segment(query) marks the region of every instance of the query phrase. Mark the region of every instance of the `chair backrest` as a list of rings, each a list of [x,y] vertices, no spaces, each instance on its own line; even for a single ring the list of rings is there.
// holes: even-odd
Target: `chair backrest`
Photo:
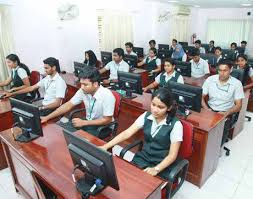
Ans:
[[[68,87],[67,87],[65,91],[65,96],[63,100],[62,98],[61,105],[67,102],[69,100],[67,98],[69,90]]]
[[[119,116],[121,101],[121,96],[118,92],[114,91],[112,91],[112,93],[114,96],[116,101],[115,102],[114,117],[115,118],[117,118]]]
[[[180,147],[178,156],[185,159],[190,157],[192,153],[193,149],[193,128],[192,124],[186,121],[182,120],[180,120],[183,126],[183,142],[182,142]]]
[[[32,71],[30,77],[30,84],[33,85],[37,84],[40,80],[40,73],[37,71]]]

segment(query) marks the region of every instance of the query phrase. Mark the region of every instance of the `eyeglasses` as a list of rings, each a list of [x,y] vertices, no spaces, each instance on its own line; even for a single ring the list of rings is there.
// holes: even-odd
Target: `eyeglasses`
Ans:
[[[226,92],[230,91],[229,90],[230,85],[228,82],[228,84],[221,87],[218,83],[216,83],[216,87],[220,90]]]

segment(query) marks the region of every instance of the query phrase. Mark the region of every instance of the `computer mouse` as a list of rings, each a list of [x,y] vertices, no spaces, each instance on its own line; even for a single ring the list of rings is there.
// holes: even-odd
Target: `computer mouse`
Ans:
[[[66,117],[62,117],[60,120],[60,122],[64,123],[68,123],[69,121],[70,120]]]

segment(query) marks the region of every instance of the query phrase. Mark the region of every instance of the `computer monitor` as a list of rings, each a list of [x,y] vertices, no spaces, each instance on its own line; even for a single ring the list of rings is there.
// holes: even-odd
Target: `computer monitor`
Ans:
[[[245,48],[241,47],[237,47],[236,50],[237,50],[239,54],[244,54],[245,52]]]
[[[179,106],[198,112],[202,111],[201,110],[202,91],[202,89],[203,88],[190,85],[178,83],[177,82],[169,81],[168,84],[168,86],[171,90],[172,94],[177,102]]]
[[[188,46],[188,42],[177,42],[183,47],[184,47]]]
[[[79,179],[76,183],[77,190],[84,195],[89,194],[94,196],[100,192],[108,186],[112,187],[116,190],[120,190],[118,182],[112,154],[99,148],[84,138],[82,138],[64,129],[63,131],[66,142],[73,162],[76,168],[77,168],[86,174]],[[91,188],[96,182],[96,186],[97,185],[94,191],[90,192]]]
[[[101,51],[101,60],[104,66],[111,61],[112,61],[112,53],[110,52]]]
[[[133,47],[133,52],[135,52],[137,54],[138,58],[143,57],[144,57],[144,49],[140,47]]]
[[[215,54],[209,54],[211,53],[207,54],[204,54],[202,53],[201,52],[200,57],[208,62],[208,64],[210,64],[212,66],[216,66],[217,64],[217,56],[216,58]]]
[[[38,107],[32,104],[29,104],[25,102],[12,98],[10,98],[10,104],[11,104],[14,121],[14,124],[22,129],[22,134],[18,135],[15,139],[18,141],[23,142],[28,142],[37,138],[44,135],[43,134],[43,133],[41,125],[40,114]]]
[[[142,81],[141,74],[137,73],[132,73],[120,71],[118,71],[118,85],[120,90],[125,90],[126,92],[127,93],[122,96],[125,98],[134,98],[137,96],[133,95],[132,94],[132,93],[136,93],[142,95]]]
[[[125,55],[124,57],[124,61],[127,62],[131,69],[132,68],[133,68],[137,66],[138,58],[137,56],[133,55]]]
[[[190,62],[186,62],[180,61],[175,60],[175,67],[177,72],[178,72],[183,76],[191,77],[191,64]]]
[[[79,73],[83,71],[86,67],[90,67],[89,66],[83,63],[75,62],[74,63],[74,73],[76,77],[79,77]]]
[[[233,67],[231,74],[230,75],[235,78],[242,82],[242,84],[247,83],[242,81],[244,81],[244,70],[242,69],[234,69]]]
[[[158,49],[161,50],[170,50],[170,46],[167,44],[158,44]]]
[[[236,50],[227,49],[223,49],[222,51],[224,58],[228,59],[232,61],[235,61],[237,57],[238,53],[238,51]]]
[[[191,52],[194,51],[192,50],[196,48],[193,46],[183,46],[183,48],[186,54],[191,54]]]
[[[172,51],[169,49],[161,50],[163,49],[158,49],[158,58],[160,58],[162,60],[166,58],[170,58],[172,54]]]
[[[253,65],[253,58],[249,58],[251,59],[248,59],[248,65],[249,63],[252,67]]]

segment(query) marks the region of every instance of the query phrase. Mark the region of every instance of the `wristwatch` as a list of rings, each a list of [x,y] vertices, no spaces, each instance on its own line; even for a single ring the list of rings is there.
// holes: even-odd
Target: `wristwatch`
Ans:
[[[155,168],[154,166],[155,171],[159,173],[160,172],[160,168],[156,166]]]

